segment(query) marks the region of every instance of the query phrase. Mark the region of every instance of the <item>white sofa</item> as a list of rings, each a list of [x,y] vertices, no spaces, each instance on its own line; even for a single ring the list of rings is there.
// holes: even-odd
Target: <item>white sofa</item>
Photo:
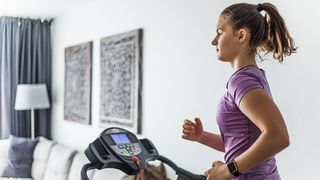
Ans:
[[[11,178],[1,177],[0,180],[61,180],[80,180],[80,173],[81,169],[84,164],[89,163],[86,157],[83,152],[78,152],[72,149],[70,149],[60,144],[47,139],[42,137],[40,137],[33,154],[32,173],[31,171],[32,179],[20,178]],[[122,171],[115,169],[104,169],[102,170],[92,170],[88,171],[88,176],[90,180],[113,180],[128,179]],[[9,146],[9,139],[4,140],[0,140],[0,175],[1,176],[7,162],[7,158]]]

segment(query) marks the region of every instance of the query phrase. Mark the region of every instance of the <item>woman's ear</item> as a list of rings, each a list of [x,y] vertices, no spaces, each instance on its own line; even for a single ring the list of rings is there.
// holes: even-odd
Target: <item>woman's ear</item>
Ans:
[[[247,30],[242,28],[243,29],[238,30],[238,37],[239,43],[241,43],[245,41],[248,37],[248,33]]]

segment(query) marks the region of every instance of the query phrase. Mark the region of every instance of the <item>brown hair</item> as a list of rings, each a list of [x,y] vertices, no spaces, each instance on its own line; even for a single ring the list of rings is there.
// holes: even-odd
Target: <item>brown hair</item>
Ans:
[[[251,52],[256,53],[259,51],[263,51],[267,53],[273,53],[273,57],[279,61],[279,62],[283,62],[284,57],[296,52],[297,48],[294,44],[294,41],[290,35],[287,29],[284,21],[280,14],[275,6],[269,3],[265,3],[256,5],[252,4],[244,3],[237,3],[239,4],[234,4],[228,7],[220,14],[230,22],[234,29],[238,29],[245,28],[249,29],[251,37],[249,41],[249,44]],[[265,11],[265,16],[263,16],[259,11]]]

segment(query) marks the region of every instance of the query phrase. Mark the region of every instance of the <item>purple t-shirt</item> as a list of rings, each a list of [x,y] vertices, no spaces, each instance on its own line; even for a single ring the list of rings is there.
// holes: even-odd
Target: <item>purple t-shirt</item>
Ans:
[[[256,88],[263,88],[270,98],[272,97],[269,87],[264,70],[260,69],[255,66],[250,65],[237,70],[230,78],[227,85],[227,90],[225,94],[221,99],[217,109],[217,120],[225,148],[225,161],[230,162],[249,148],[257,139],[261,133],[258,127],[254,125],[250,119],[243,114],[239,108],[239,105],[242,97],[249,91]],[[277,169],[275,157],[271,157],[257,166],[237,178],[232,178],[235,180],[280,180],[280,178]]]

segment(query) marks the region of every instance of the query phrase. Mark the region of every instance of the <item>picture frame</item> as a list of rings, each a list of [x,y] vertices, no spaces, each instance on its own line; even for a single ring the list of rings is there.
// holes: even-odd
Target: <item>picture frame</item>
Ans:
[[[135,30],[103,38],[100,39],[100,58],[101,80],[101,88],[100,95],[101,93],[100,112],[100,126],[105,127],[116,126],[121,127],[138,134],[141,134],[141,100],[142,78],[142,29]]]
[[[65,120],[84,124],[91,125],[91,95],[92,57],[92,41],[80,44],[65,48],[65,78],[64,101],[64,118]]]

